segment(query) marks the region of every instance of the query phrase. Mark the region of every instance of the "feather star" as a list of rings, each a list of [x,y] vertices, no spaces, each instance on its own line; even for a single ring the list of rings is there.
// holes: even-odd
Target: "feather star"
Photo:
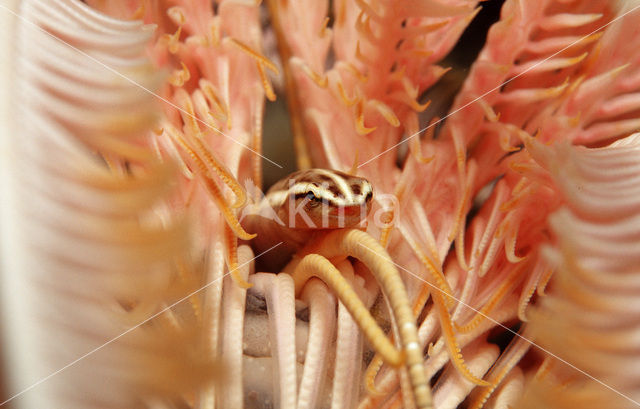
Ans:
[[[0,309],[2,316],[3,404],[16,408],[417,408],[632,408],[640,406],[639,298],[640,270],[640,2],[611,0],[332,0],[206,0],[3,0],[0,4],[0,89]],[[258,201],[270,168],[281,166],[266,155],[265,108],[279,97],[287,100],[296,166],[333,169],[365,177],[375,188],[372,209],[362,229],[340,229],[314,236],[283,269],[261,264],[251,245],[255,235],[241,224],[243,211]],[[476,54],[465,47],[476,20],[489,26]],[[490,23],[484,13],[499,9]]]

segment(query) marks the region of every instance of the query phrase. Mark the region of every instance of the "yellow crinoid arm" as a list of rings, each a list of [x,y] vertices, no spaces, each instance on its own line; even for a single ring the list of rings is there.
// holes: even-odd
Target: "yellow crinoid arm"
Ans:
[[[318,277],[331,288],[350,313],[374,348],[382,357],[384,361],[395,367],[401,366],[404,362],[404,357],[401,351],[396,348],[386,336],[357,295],[348,282],[328,259],[318,254],[309,254],[303,258],[293,273],[293,277],[296,287],[302,289],[303,285],[313,276]]]
[[[446,306],[443,294],[438,291],[434,291],[432,294],[434,304],[440,318],[440,322],[445,344],[449,353],[451,361],[460,374],[469,381],[477,385],[485,387],[490,385],[488,382],[477,377],[472,373],[466,365],[462,356],[461,350],[456,339],[452,321]]]
[[[405,356],[405,362],[418,408],[423,409],[432,408],[431,393],[424,368],[422,347],[419,343],[415,318],[402,280],[399,273],[388,254],[378,241],[365,232],[354,229],[338,229],[327,234],[320,240],[316,241],[302,250],[296,258],[285,268],[285,272],[293,273],[301,261],[301,257],[308,254],[317,253],[329,259],[344,257],[353,257],[363,262],[376,278],[389,301],[397,325],[403,352]],[[305,282],[296,281],[296,292],[300,291]]]
[[[224,233],[226,246],[228,266],[232,279],[240,288],[247,289],[252,287],[254,285],[244,280],[238,267],[238,253],[237,238],[235,233],[229,225],[225,223],[224,229]]]
[[[214,154],[203,141],[200,136],[192,136],[183,133],[169,123],[164,123],[163,128],[167,133],[190,157],[204,177],[211,179],[214,173],[222,180],[222,182],[230,188],[236,197],[235,203],[231,205],[234,208],[242,207],[246,202],[246,193],[242,187],[237,181],[231,171],[220,161],[216,158]]]
[[[384,362],[383,359],[379,353],[376,353],[370,362],[366,369],[364,374],[365,380],[365,387],[368,393],[372,395],[384,395],[386,391],[379,390],[376,385],[376,377],[381,369]]]
[[[482,321],[489,318],[489,314],[502,302],[513,288],[522,281],[523,278],[521,273],[527,265],[524,261],[514,266],[511,266],[511,271],[494,292],[491,297],[487,300],[479,311],[477,311],[473,318],[463,325],[454,322],[454,329],[459,333],[468,333],[472,331],[480,325]]]
[[[376,387],[375,380],[384,362],[379,353],[376,353],[365,370],[365,386],[368,392],[373,395],[383,395],[389,391],[380,390]],[[414,316],[418,316],[426,303],[430,294],[430,285],[423,285],[413,304],[413,312]],[[393,343],[394,337],[392,333],[390,339]]]
[[[245,231],[238,220],[232,205],[228,204],[224,197],[221,189],[216,182],[212,179],[204,160],[202,158],[181,135],[177,129],[169,124],[164,124],[166,125],[164,129],[168,134],[188,155],[195,167],[195,173],[199,175],[202,182],[206,190],[222,214],[229,227],[233,230],[236,236],[244,240],[249,240],[257,236]],[[223,180],[226,184],[236,186],[242,193],[238,203],[246,201],[246,196],[244,191],[231,174],[228,172],[228,178]]]

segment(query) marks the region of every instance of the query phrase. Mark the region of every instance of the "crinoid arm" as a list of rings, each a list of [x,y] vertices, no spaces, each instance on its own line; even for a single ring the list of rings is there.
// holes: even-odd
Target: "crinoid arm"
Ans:
[[[293,275],[296,288],[301,287],[314,276],[318,277],[328,285],[338,296],[360,327],[369,341],[388,364],[397,367],[404,363],[404,355],[388,339],[350,285],[337,268],[326,258],[318,254],[310,254],[305,256],[296,269]]]
[[[418,338],[415,320],[403,282],[389,255],[376,240],[365,232],[353,229],[334,230],[300,251],[284,271],[293,275],[297,294],[301,291],[307,281],[314,275],[319,277],[329,285],[353,315],[363,331],[376,350],[386,361],[395,366],[404,364],[408,372],[415,401],[418,408],[432,408],[431,394],[423,363],[423,355]],[[400,353],[390,342],[339,272],[329,260],[339,260],[348,257],[353,257],[364,263],[372,273],[380,285],[391,306],[398,329],[401,346]]]

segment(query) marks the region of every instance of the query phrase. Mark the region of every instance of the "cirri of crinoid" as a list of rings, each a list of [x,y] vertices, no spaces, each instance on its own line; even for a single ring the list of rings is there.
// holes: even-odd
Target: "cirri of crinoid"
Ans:
[[[640,255],[640,1],[606,0],[84,0],[3,0],[0,4],[0,313],[2,374],[0,404],[13,408],[202,409],[273,408],[566,409],[635,408],[640,405]]]

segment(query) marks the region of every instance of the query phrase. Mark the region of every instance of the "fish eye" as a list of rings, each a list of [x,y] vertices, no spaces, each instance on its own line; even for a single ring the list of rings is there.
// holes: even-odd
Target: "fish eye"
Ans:
[[[365,199],[367,202],[371,200],[373,196],[373,194],[370,190],[370,192],[368,192]]]
[[[319,201],[320,199],[316,197],[314,193],[311,191],[310,191],[306,193],[305,198],[309,200],[310,201]]]

